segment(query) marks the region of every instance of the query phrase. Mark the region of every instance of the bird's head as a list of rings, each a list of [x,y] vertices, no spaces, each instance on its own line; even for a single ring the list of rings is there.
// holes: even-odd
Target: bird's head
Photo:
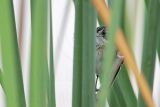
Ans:
[[[99,26],[101,27],[97,27],[97,36],[100,37],[104,37],[102,38],[107,39],[107,31],[105,30],[107,30],[105,26]]]

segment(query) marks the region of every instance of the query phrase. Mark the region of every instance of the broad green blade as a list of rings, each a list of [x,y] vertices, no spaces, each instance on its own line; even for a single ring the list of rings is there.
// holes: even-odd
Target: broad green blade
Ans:
[[[128,102],[125,102],[125,99],[123,95],[123,91],[122,93],[123,90],[121,90],[117,81],[119,80],[116,80],[112,88],[111,89],[111,94],[109,95],[111,95],[108,101],[110,107],[127,107],[126,104]]]
[[[25,97],[24,92],[23,82],[22,75],[22,71],[20,62],[20,58],[19,54],[17,38],[15,20],[13,4],[13,1],[11,0],[0,0],[0,42],[2,54],[3,74],[3,84],[5,89],[6,101],[6,106],[9,107],[26,107]]]
[[[121,107],[121,104],[117,95],[115,92],[114,88],[110,93],[111,95],[109,99],[108,98],[109,107]],[[123,107],[126,107],[124,104]]]
[[[137,101],[132,88],[127,72],[129,72],[125,69],[124,65],[121,70],[119,72],[116,78],[115,83],[113,83],[113,85],[110,96],[108,102],[109,100],[109,106],[114,107],[123,107],[127,106],[130,107],[131,104],[132,107],[136,107],[137,103]],[[131,36],[130,29],[128,32],[129,26],[128,28],[128,23],[125,22],[127,21],[123,21],[128,17],[124,17],[126,16],[125,13],[124,9],[125,9],[123,5],[123,10],[122,21],[123,19],[122,24],[124,26],[121,26],[127,30],[124,31],[126,31],[128,39],[130,39],[131,41]],[[99,18],[98,17],[98,21],[101,26],[103,25],[103,24]],[[122,4],[124,5],[126,3]],[[111,7],[110,5],[109,7]]]
[[[3,72],[0,68],[0,85],[2,88],[5,93],[5,89],[3,79]]]
[[[0,67],[0,85],[2,82],[2,71]]]
[[[48,5],[48,1],[46,0],[31,0],[31,24],[32,29],[31,54],[31,63],[30,82],[30,107],[44,107],[46,106],[47,94],[47,86],[46,88],[47,82],[46,84],[47,78],[48,69],[47,62],[47,30],[48,8],[47,10]]]
[[[49,83],[49,107],[56,107],[55,94],[55,80],[54,71],[54,67],[53,52],[53,39],[52,24],[52,1],[50,0],[50,16],[49,14],[50,18],[50,68]]]
[[[130,81],[127,69],[126,68],[123,64],[116,79],[116,81],[117,83],[112,86],[115,87],[119,87],[119,91],[121,94],[121,96],[118,96],[123,99],[124,99],[125,103],[127,107],[136,107],[137,105],[137,100],[132,87]],[[124,32],[126,38],[130,47],[130,49],[133,45],[133,39],[134,41],[133,36],[134,38],[132,30],[129,28],[131,28],[130,24],[128,20],[128,18],[126,14],[126,0],[124,0],[123,7],[123,9],[121,17],[121,25]]]
[[[149,7],[150,1],[152,0],[143,0],[145,1],[146,9],[150,8]]]
[[[92,1],[93,0],[81,0],[83,1],[82,4],[82,107],[95,107],[95,100],[96,102],[95,95],[95,82],[96,58],[96,21],[97,17],[96,12],[93,6]]]
[[[157,37],[158,39],[157,39],[157,52],[158,52],[159,60],[160,61],[160,29],[159,29],[159,33],[157,33],[158,35],[157,35],[158,37]],[[159,21],[160,22],[160,21]],[[159,25],[160,25],[160,24]],[[160,28],[160,27],[159,28]]]
[[[113,5],[112,16],[111,25],[109,27],[109,32],[110,36],[108,37],[108,41],[107,46],[104,53],[104,63],[102,65],[102,71],[101,80],[102,78],[101,86],[101,90],[98,95],[98,98],[97,107],[105,107],[106,99],[108,95],[109,97],[110,89],[110,83],[112,75],[112,62],[114,57],[115,49],[115,42],[116,32],[119,27],[121,14],[122,10],[122,6],[123,2],[122,0],[119,0],[115,2],[113,0],[113,4],[112,7]]]
[[[137,105],[137,100],[132,87],[130,82],[129,75],[126,73],[128,72],[125,66],[123,65],[120,72],[119,73],[119,74],[116,80],[118,84],[120,91],[121,89],[122,94],[123,95],[119,97],[122,98],[123,97],[127,106],[128,107],[136,107]],[[115,83],[114,87],[116,85]]]
[[[49,87],[50,89],[50,85],[49,82],[50,84],[49,72],[49,68],[48,64],[47,57],[44,59],[47,59],[43,61],[45,61],[44,69],[45,67],[44,72],[45,70],[43,77],[44,77],[42,83],[43,85],[44,83],[44,94],[43,92],[44,98],[43,97],[44,102],[44,107],[49,107],[50,96],[50,92]]]
[[[73,99],[72,103],[72,107],[95,107],[95,60],[96,56],[95,52],[96,52],[95,48],[96,26],[96,13],[92,5],[92,4],[91,0],[76,0],[74,1],[75,5],[76,16],[75,25],[75,32],[74,51],[74,59],[73,78],[73,95],[72,99]]]
[[[4,93],[6,93],[6,91],[4,86],[3,77],[3,72],[0,68],[0,85],[2,88]]]
[[[128,72],[124,65],[123,65],[113,85],[110,96],[112,98],[109,98],[109,105],[113,107],[117,107],[119,105],[115,106],[114,101],[111,100],[117,100],[121,106],[119,107],[136,107],[137,105],[137,100],[135,95],[133,91],[133,89],[130,82],[127,72]],[[113,96],[116,96],[116,98],[113,98]],[[112,94],[117,94],[115,95]],[[112,92],[113,91],[115,92]]]
[[[159,59],[160,61],[160,14],[158,14],[158,20],[157,27],[158,25],[157,32],[157,54],[158,52]],[[158,7],[158,10],[160,10],[160,7]],[[160,1],[158,5],[160,6]]]
[[[142,63],[142,71],[150,87],[150,88],[152,92],[153,87],[154,71],[155,63],[156,49],[157,33],[158,24],[157,23],[159,19],[158,17],[160,9],[159,8],[158,0],[151,0],[149,4],[148,10],[147,10],[145,22],[146,22],[145,25],[144,42],[143,46]],[[146,105],[141,95],[142,94],[139,94],[138,103],[138,107],[146,107]]]
[[[0,68],[0,84],[2,87],[3,89],[3,83],[2,74],[2,70]]]
[[[73,90],[72,95],[72,107],[82,107],[81,103],[82,87],[82,0],[74,0],[75,10],[75,23],[74,40],[74,50],[73,67],[73,87],[72,92]]]
[[[134,38],[135,37],[134,34],[133,30],[135,29],[131,28],[134,26],[131,26],[131,22],[129,22],[129,18],[127,14],[127,9],[128,11],[127,4],[126,5],[127,1],[125,0],[124,0],[123,7],[123,9],[121,17],[121,26],[124,33],[124,35],[126,38],[128,44],[131,49],[133,48]]]

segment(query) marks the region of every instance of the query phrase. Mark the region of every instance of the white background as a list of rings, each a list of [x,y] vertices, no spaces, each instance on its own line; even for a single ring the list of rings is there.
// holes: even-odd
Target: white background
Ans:
[[[73,2],[68,0],[56,0],[52,2],[53,10],[53,30],[54,42],[55,72],[56,70],[55,74],[56,80],[55,78],[56,92],[56,101],[57,107],[71,107],[72,91],[72,71],[73,65],[72,67],[73,61],[73,45],[74,23],[74,14],[75,16]],[[135,2],[129,0],[128,4],[129,10],[128,8],[129,17],[132,22],[132,26],[135,27],[135,38],[136,38],[134,47],[136,59],[139,66],[140,67],[141,58],[141,54],[143,29],[143,16],[144,8],[143,1],[141,0]],[[27,105],[28,103],[28,91],[29,66],[30,44],[30,2],[29,0],[25,0],[25,21],[24,34],[22,34],[26,37],[24,38],[23,51],[23,63],[22,67],[23,73],[24,83],[25,93],[27,101]],[[155,80],[154,91],[153,95],[156,103],[160,107],[160,103],[157,101],[160,100],[160,85],[158,84],[160,81],[158,75],[160,75],[160,67],[158,63],[158,56],[156,59],[156,67]],[[20,10],[19,6],[21,0],[14,0],[15,12],[17,27],[18,30],[19,19],[18,15]],[[4,99],[3,96],[4,94],[0,86],[0,107],[5,107]],[[137,89],[135,81],[133,76],[131,76],[132,80],[132,84],[133,84],[136,95],[137,95]],[[0,67],[2,66],[0,62]],[[136,14],[134,13],[138,11]],[[0,58],[1,60],[1,56],[0,54]]]

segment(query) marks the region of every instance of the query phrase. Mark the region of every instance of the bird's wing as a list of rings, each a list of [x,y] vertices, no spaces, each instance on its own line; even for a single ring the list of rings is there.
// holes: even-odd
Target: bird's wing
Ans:
[[[124,57],[118,54],[117,55],[113,65],[113,69],[112,73],[114,74],[112,74],[111,85],[112,85],[116,78],[120,70],[121,66],[122,65],[124,61]]]

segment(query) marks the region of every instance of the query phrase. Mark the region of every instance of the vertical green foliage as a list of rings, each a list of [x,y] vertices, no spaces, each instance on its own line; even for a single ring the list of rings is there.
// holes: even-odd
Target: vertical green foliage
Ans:
[[[49,91],[51,90],[49,90],[50,86],[49,82],[50,80],[49,75],[50,77],[49,73],[49,69],[48,64],[47,57],[45,57],[44,63],[43,67],[44,65],[44,69],[43,72],[44,70],[43,77],[42,79],[44,80],[40,83],[43,84],[44,89],[43,93],[44,92],[43,94],[44,98],[43,97],[44,103],[44,107],[48,107],[49,105],[50,95]]]
[[[120,107],[136,107],[137,105],[137,100],[132,87],[130,81],[129,77],[127,73],[128,72],[126,68],[124,67],[126,66],[122,66],[121,71],[119,71],[119,73],[114,83],[113,84],[113,85],[110,96],[108,102],[109,100],[109,105],[112,107],[118,107],[118,106],[121,105]],[[118,103],[116,104],[120,104],[118,105],[115,104],[116,101],[115,100],[120,103]]]
[[[74,51],[74,66],[73,71],[74,69],[73,76],[73,97],[72,106],[75,107],[95,107],[95,85],[94,87],[95,81],[95,61],[96,53],[95,55],[96,49],[95,51],[96,24],[96,13],[92,5],[92,1],[90,0],[76,0],[74,1],[75,5],[76,16],[75,23],[75,32]]]
[[[149,8],[149,4],[151,0],[145,0],[145,4],[147,9]]]
[[[3,88],[4,88],[3,85],[2,72],[1,67],[0,69],[0,84],[2,87]]]
[[[116,80],[114,84],[112,88],[111,86],[111,90],[110,94],[111,92],[110,96],[111,95],[108,100],[109,106],[112,107],[127,107],[126,104],[128,102],[125,102],[125,98],[123,96],[123,92],[122,91],[124,90],[121,90],[117,81]]]
[[[50,69],[49,82],[49,107],[56,107],[55,94],[55,83],[54,68],[53,53],[53,40],[52,25],[52,4],[51,0],[50,0],[49,4],[50,2],[50,16],[49,14],[50,18],[50,67],[49,65]]]
[[[137,100],[132,87],[130,81],[129,76],[127,72],[128,72],[125,66],[122,66],[121,71],[120,71],[116,81],[117,81],[120,91],[121,89],[122,94],[121,99],[123,97],[126,103],[127,107],[136,107],[137,105]]]
[[[113,89],[115,91],[114,93],[116,94],[117,98],[115,99],[112,98],[110,102],[110,106],[111,106],[115,105],[113,100],[115,100],[119,101],[119,104],[124,107],[124,106],[131,107],[136,107],[137,103],[137,100],[133,91],[133,89],[130,82],[129,76],[127,72],[128,72],[124,65],[123,65],[120,70],[118,74],[114,84],[113,85],[110,97],[114,96],[112,94]],[[125,11],[125,5],[126,0],[124,0],[123,3],[122,10],[122,14],[120,20],[121,20],[120,23],[121,27],[122,25],[121,29],[122,28],[125,34],[126,39],[127,39],[130,46],[132,45],[133,41],[133,34],[129,28],[130,28],[127,18],[128,18]]]
[[[151,0],[149,4],[147,5],[149,6],[146,14],[145,25],[146,23],[145,27],[144,40],[143,48],[142,63],[142,71],[150,87],[150,88],[152,92],[153,84],[154,72],[155,62],[156,50],[155,46],[156,48],[157,35],[157,31],[158,25],[157,23],[159,19],[158,17],[159,11],[158,0]],[[139,95],[138,102],[138,107],[146,107],[146,104],[145,104],[143,99],[141,95]]]
[[[82,28],[83,26],[82,33],[82,53],[82,107],[95,107],[95,73],[96,67],[95,69],[96,63],[96,46],[95,42],[96,34],[96,18],[97,18],[95,10],[93,7],[92,2],[91,0],[81,0],[83,1],[82,6]]]
[[[125,0],[124,0],[123,7],[122,5],[123,9],[121,17],[121,27],[124,33],[124,37],[125,35],[126,39],[128,42],[127,42],[130,48],[132,49],[134,40],[134,34],[133,30],[135,30],[130,28],[132,28],[131,23],[130,21],[129,23],[129,18],[127,14],[127,11],[128,9],[126,5],[127,1]]]
[[[0,67],[0,86],[2,82],[2,71]]]
[[[127,106],[125,105],[123,105],[121,106],[121,102],[118,100],[120,99],[118,95],[117,95],[115,90],[112,90],[111,92],[112,96],[110,96],[110,98],[108,102],[109,102],[109,107],[122,107],[122,106],[125,107]],[[123,101],[123,98],[122,99]]]
[[[5,93],[5,89],[3,79],[3,72],[1,68],[0,69],[0,85],[2,88]]]
[[[81,102],[81,95],[82,91],[81,93],[82,85],[82,0],[76,0],[74,1],[75,7],[75,25],[74,40],[74,53],[73,68],[73,85],[72,100],[72,107],[82,107]]]
[[[109,96],[110,89],[109,85],[110,86],[111,77],[112,73],[111,70],[112,72],[112,63],[114,55],[115,49],[115,42],[116,32],[119,27],[119,23],[121,15],[122,10],[122,6],[123,2],[122,0],[117,0],[119,1],[113,1],[112,18],[111,23],[109,31],[110,36],[108,38],[107,49],[105,49],[104,60],[104,62],[102,66],[102,72],[101,79],[102,77],[101,87],[101,91],[99,93],[98,98],[97,107],[104,107],[105,105],[107,96]]]
[[[159,58],[160,61],[160,30],[159,28],[157,35],[157,50]],[[160,23],[158,24],[160,25]],[[158,27],[160,28],[160,26]],[[160,21],[159,20],[159,22],[160,22]]]
[[[18,46],[17,39],[16,28],[14,14],[13,1],[11,0],[0,0],[0,42],[2,53],[3,74],[3,81],[5,89],[7,107],[24,107],[26,106],[24,92],[23,83],[21,66],[20,61]]]
[[[31,0],[31,24],[32,31],[31,54],[31,63],[30,82],[30,107],[45,107],[46,105],[47,96],[46,89],[46,82],[48,69],[47,62],[47,24],[47,18],[48,14],[47,10],[48,2],[47,0]]]
[[[158,14],[158,18],[157,29],[157,35],[156,33],[157,37],[157,50],[159,58],[160,61],[160,14]],[[158,2],[158,10],[160,10],[160,2]]]

